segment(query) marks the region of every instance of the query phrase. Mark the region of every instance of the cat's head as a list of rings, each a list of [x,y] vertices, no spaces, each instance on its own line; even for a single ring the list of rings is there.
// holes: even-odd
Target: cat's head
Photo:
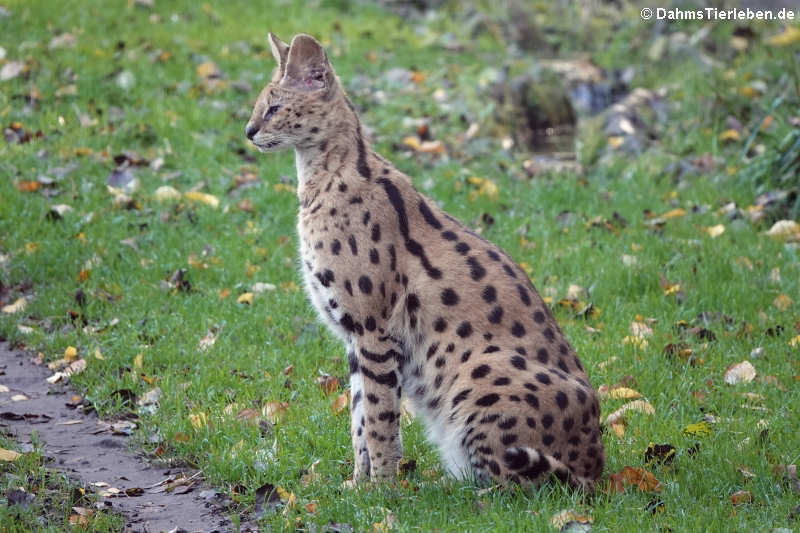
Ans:
[[[332,102],[341,92],[341,86],[322,46],[311,35],[297,34],[289,45],[270,32],[269,41],[272,53],[278,65],[270,83],[261,91],[245,130],[246,135],[261,152],[285,150],[294,147],[310,146],[319,143],[326,132],[321,131],[322,119],[330,109]]]

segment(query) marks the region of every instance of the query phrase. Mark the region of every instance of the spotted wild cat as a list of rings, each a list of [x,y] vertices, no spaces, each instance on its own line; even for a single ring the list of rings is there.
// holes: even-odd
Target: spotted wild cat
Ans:
[[[358,117],[321,45],[309,35],[296,35],[289,46],[270,33],[270,45],[278,66],[272,79],[259,95],[245,134],[262,152],[295,149],[300,209],[298,223],[301,265],[307,293],[322,319],[347,346],[351,391],[351,432],[355,461],[354,480],[393,478],[402,455],[400,427],[401,402],[404,398],[426,425],[429,438],[438,446],[442,459],[451,475],[537,484],[553,475],[575,486],[591,487],[603,471],[605,456],[600,432],[598,400],[583,366],[524,271],[502,250],[447,214],[414,188],[410,179],[368,146]]]

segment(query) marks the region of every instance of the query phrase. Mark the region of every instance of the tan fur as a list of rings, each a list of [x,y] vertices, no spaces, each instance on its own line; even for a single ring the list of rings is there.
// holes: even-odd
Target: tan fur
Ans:
[[[384,479],[393,477],[402,454],[400,427],[401,400],[405,398],[425,423],[431,440],[437,444],[446,467],[454,475],[538,483],[554,474],[576,486],[590,486],[602,473],[605,452],[600,437],[598,399],[575,353],[523,270],[503,251],[446,214],[413,187],[411,180],[369,147],[358,118],[320,44],[302,33],[289,46],[270,34],[270,42],[278,67],[272,82],[261,92],[245,133],[261,151],[295,149],[298,178],[300,257],[306,289],[321,317],[347,347],[351,376],[351,432],[354,451],[354,478]]]

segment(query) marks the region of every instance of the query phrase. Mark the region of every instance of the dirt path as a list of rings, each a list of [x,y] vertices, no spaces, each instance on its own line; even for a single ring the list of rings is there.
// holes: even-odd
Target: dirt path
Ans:
[[[120,490],[121,494],[103,498],[118,512],[126,518],[126,531],[148,533],[166,531],[213,532],[231,531],[233,526],[215,501],[215,492],[203,487],[198,473],[182,469],[156,468],[129,450],[127,437],[115,434],[92,413],[88,414],[66,407],[72,395],[61,386],[53,387],[45,380],[53,373],[45,366],[36,366],[27,354],[9,350],[7,343],[0,343],[0,384],[8,386],[9,392],[0,392],[0,424],[8,427],[20,443],[29,443],[32,432],[37,431],[45,455],[53,458],[55,467],[68,473],[86,485],[99,482],[109,484],[97,487],[98,492]],[[29,399],[13,401],[12,397],[21,394]],[[167,485],[169,479],[181,481]]]

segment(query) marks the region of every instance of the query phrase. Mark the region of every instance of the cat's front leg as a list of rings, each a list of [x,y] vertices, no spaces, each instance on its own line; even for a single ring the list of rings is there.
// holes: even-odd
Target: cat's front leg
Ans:
[[[351,428],[355,462],[354,479],[357,480],[368,472],[371,480],[375,481],[394,478],[402,455],[402,444],[400,432],[401,401],[400,368],[402,357],[394,342],[376,337],[363,336],[354,341],[349,357],[351,389]]]
[[[348,346],[348,361],[350,373],[350,389],[351,437],[354,456],[354,464],[353,481],[358,482],[368,478],[370,473],[370,462],[366,437],[366,420],[364,406],[364,395],[362,381],[362,376],[359,370],[360,365],[356,356],[355,346]]]

